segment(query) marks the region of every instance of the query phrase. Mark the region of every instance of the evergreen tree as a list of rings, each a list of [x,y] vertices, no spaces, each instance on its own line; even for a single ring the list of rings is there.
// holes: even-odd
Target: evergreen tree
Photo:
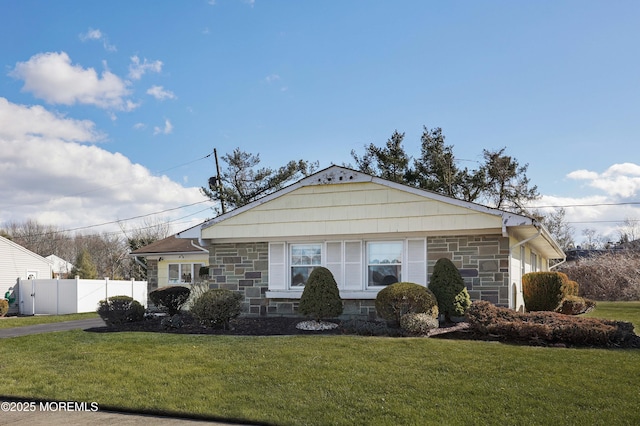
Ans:
[[[409,163],[410,159],[407,155],[402,144],[405,133],[400,133],[396,130],[387,141],[384,147],[379,147],[373,144],[365,145],[365,154],[360,158],[356,153],[354,149],[350,152],[355,161],[358,168],[365,173],[373,175],[395,182],[402,183],[406,183],[409,172]]]
[[[452,261],[447,258],[441,258],[436,263],[433,270],[428,287],[436,297],[438,304],[439,313],[445,315],[445,319],[449,321],[452,316],[463,316],[471,305],[471,300],[463,279],[460,273]]]
[[[224,204],[225,208],[230,210],[248,204],[257,199],[272,193],[297,180],[314,172],[317,167],[318,163],[301,160],[297,161],[289,161],[286,165],[274,170],[267,167],[257,168],[260,162],[259,154],[251,154],[236,148],[233,153],[222,156],[222,160],[227,163],[227,168],[222,173],[220,186],[216,177],[209,178],[209,188],[202,187],[201,192],[213,200]]]
[[[336,282],[330,270],[324,267],[315,267],[309,276],[299,303],[299,312],[303,315],[307,315],[311,316],[316,320],[336,317],[343,313],[343,306],[338,287]]]
[[[98,276],[96,267],[92,260],[90,255],[87,250],[82,250],[78,255],[75,260],[75,264],[71,271],[71,276],[78,276],[82,279],[96,279]]]

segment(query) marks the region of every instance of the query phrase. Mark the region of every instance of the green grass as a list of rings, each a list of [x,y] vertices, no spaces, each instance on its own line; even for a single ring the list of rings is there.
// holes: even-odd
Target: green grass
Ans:
[[[96,318],[99,316],[94,312],[92,313],[69,314],[65,315],[43,315],[19,317],[8,317],[0,318],[0,329],[11,328],[34,325],[49,323]]]
[[[631,322],[633,323],[636,334],[640,334],[640,301],[622,302],[598,301],[595,310],[585,315],[586,316]]]
[[[640,424],[640,388],[638,384],[640,350],[572,349],[519,346],[496,343],[418,338],[392,338],[341,336],[252,337],[160,334],[156,333],[93,333],[77,330],[12,338],[0,340],[0,370],[3,396],[98,403],[100,407],[199,415],[285,425],[397,425],[402,424],[491,425],[570,424],[611,425]],[[601,302],[591,316],[637,321],[638,304]]]

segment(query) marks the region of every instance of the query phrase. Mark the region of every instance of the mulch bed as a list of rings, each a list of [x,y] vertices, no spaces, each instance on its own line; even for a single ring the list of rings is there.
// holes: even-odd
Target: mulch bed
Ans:
[[[306,318],[298,317],[242,317],[232,320],[228,329],[205,327],[201,325],[187,314],[180,317],[183,322],[180,327],[173,327],[163,326],[161,317],[152,317],[139,322],[130,323],[109,327],[98,327],[86,330],[92,332],[104,333],[119,332],[153,332],[175,334],[217,335],[258,336],[307,335],[355,335],[359,333],[345,323],[335,320],[339,325],[336,329],[314,331],[299,329],[295,326]],[[516,340],[494,335],[485,335],[472,331],[466,322],[458,323],[441,323],[439,328],[431,331],[427,337],[433,338],[463,340],[477,340],[499,342],[509,344],[534,346],[569,347],[561,343],[551,343],[535,339],[526,339]],[[636,336],[624,345],[625,348],[640,348],[640,336]]]
[[[161,324],[162,317],[148,318],[140,322],[128,323],[110,327],[98,327],[87,330],[94,332],[157,332],[177,334],[200,334],[223,335],[258,336],[294,335],[337,335],[356,334],[351,330],[343,325],[341,321],[334,321],[340,325],[335,329],[315,331],[311,330],[303,330],[296,328],[297,324],[306,319],[298,317],[242,317],[232,320],[228,329],[204,327],[186,315],[182,317],[183,323],[180,327],[168,327]],[[446,337],[453,338],[457,335],[464,336],[467,327],[466,323],[442,324],[440,328],[432,331],[430,337]]]

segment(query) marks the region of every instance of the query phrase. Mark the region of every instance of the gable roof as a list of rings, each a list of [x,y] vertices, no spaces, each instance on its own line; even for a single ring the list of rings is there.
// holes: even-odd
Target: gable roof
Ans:
[[[314,187],[357,183],[364,184],[374,184],[383,189],[393,190],[398,194],[403,193],[405,198],[410,198],[414,200],[433,201],[442,203],[459,212],[490,218],[494,218],[487,221],[495,224],[492,228],[501,228],[503,237],[508,235],[507,228],[520,240],[534,239],[540,236],[547,242],[540,244],[546,258],[564,258],[563,251],[540,222],[532,218],[449,197],[441,194],[412,187],[373,176],[354,170],[339,166],[330,166],[278,191],[263,197],[248,204],[211,219],[177,234],[178,238],[202,238],[203,231],[219,223],[227,221],[252,210],[259,211],[266,203],[272,203],[284,196],[295,192],[299,194],[302,189],[306,188],[310,190]],[[424,216],[424,211],[413,212],[414,217]],[[246,226],[259,227],[259,224],[247,224]],[[384,207],[390,207],[392,202],[387,202]]]
[[[33,252],[22,246],[18,244],[13,241],[1,236],[0,237],[0,243],[4,243],[6,245],[26,254],[27,255],[41,262],[45,262],[46,264],[51,265],[50,261],[34,252]]]
[[[161,254],[189,254],[208,253],[208,251],[197,244],[197,239],[190,239],[178,238],[174,235],[154,242],[148,245],[135,250],[130,253],[130,255],[139,256]]]

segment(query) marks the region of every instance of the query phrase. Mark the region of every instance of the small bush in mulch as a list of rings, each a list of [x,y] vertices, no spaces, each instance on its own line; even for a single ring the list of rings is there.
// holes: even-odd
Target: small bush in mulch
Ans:
[[[170,315],[177,315],[189,298],[191,291],[189,288],[182,286],[165,286],[149,292],[149,298],[153,303],[155,305],[166,312]]]
[[[120,295],[118,296],[113,296],[99,302],[99,306],[97,312],[102,319],[109,326],[118,326],[126,323],[139,322],[143,320],[145,312],[145,308],[140,303],[129,296]]]
[[[243,298],[241,294],[225,289],[211,289],[200,296],[194,303],[189,311],[204,325],[216,328],[228,328],[230,320],[238,317],[241,313],[241,302]]]
[[[492,336],[504,341],[517,342],[525,342],[550,345],[565,345],[607,347],[638,347],[638,338],[633,331],[633,324],[628,322],[616,321],[594,318],[585,318],[544,311],[527,313],[519,313],[506,308],[497,307],[486,301],[475,301],[467,313],[470,330],[482,336]]]

